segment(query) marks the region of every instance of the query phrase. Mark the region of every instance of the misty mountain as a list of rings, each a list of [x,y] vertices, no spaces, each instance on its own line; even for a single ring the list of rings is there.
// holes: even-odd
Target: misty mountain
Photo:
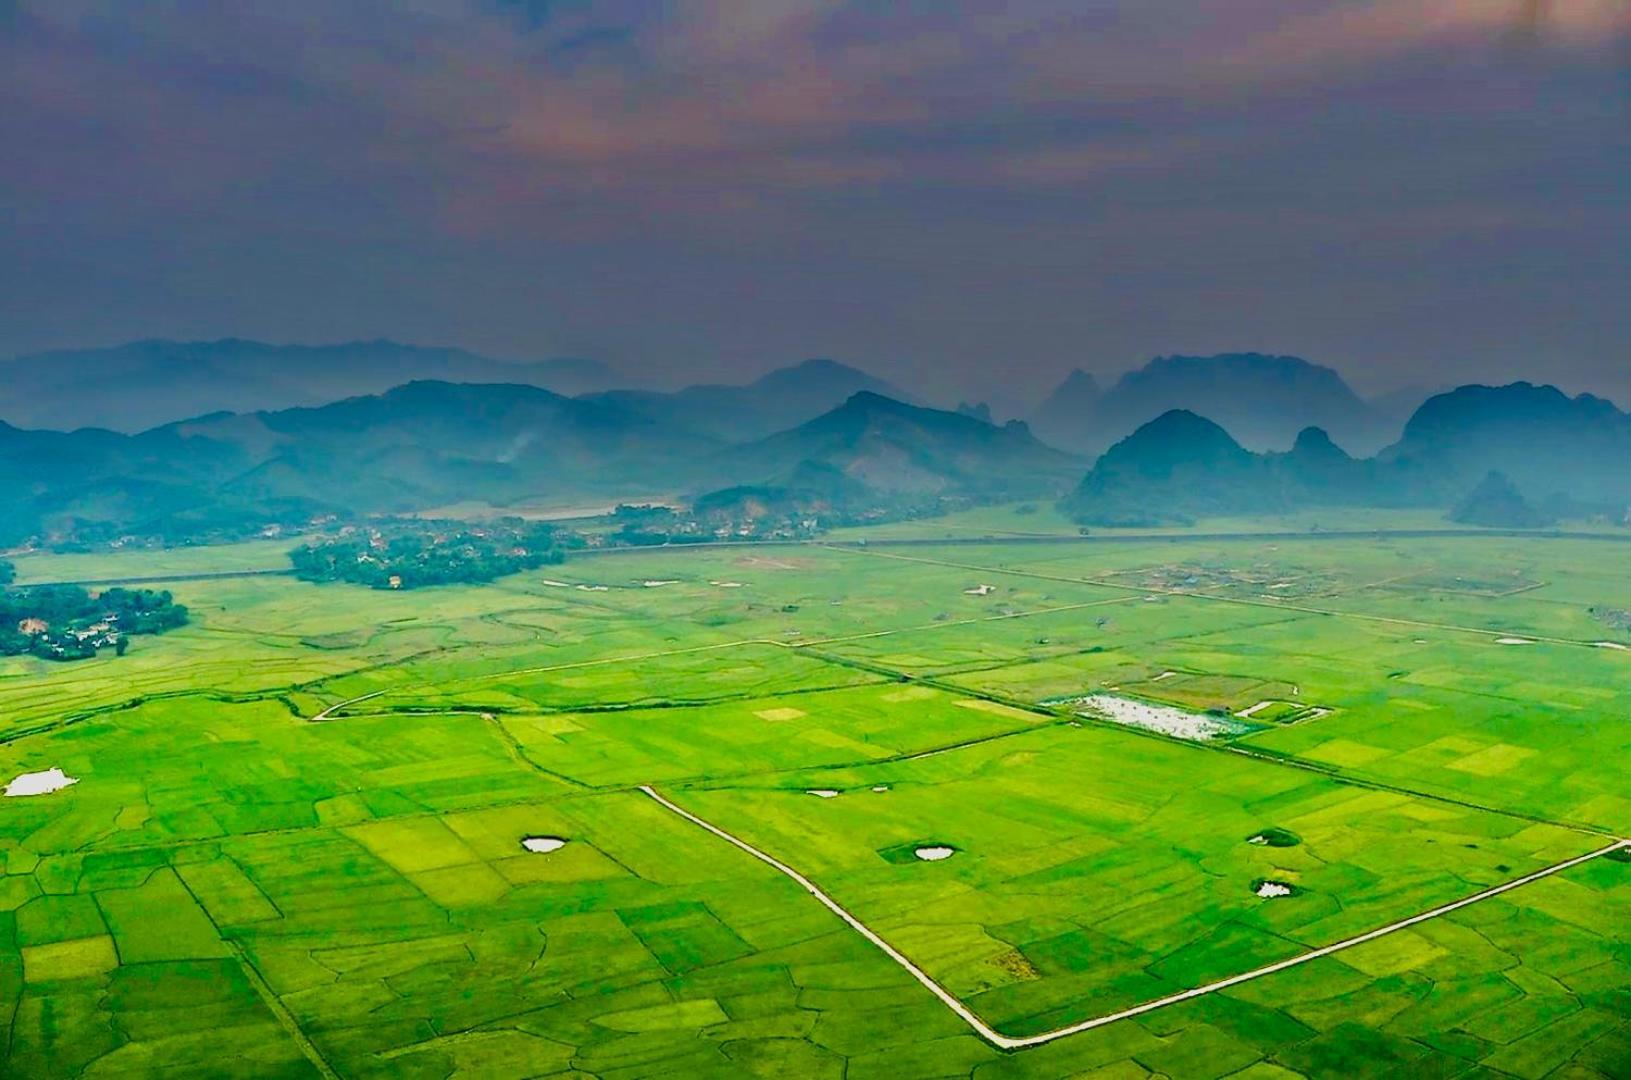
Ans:
[[[324,406],[242,414],[215,413],[130,436],[91,428],[67,434],[0,428],[0,519],[7,540],[72,523],[101,522],[144,530],[181,517],[193,522],[245,516],[296,521],[321,512],[409,512],[472,499],[498,504],[538,495],[647,493],[690,483],[720,444],[690,432],[676,432],[607,403],[567,397],[531,386],[420,381],[377,395],[351,398]]]
[[[1217,423],[1188,411],[1174,410],[1148,423],[1106,452],[1061,507],[1081,521],[1099,524],[1170,524],[1213,515],[1247,516],[1309,506],[1453,506],[1452,519],[1475,524],[1530,528],[1559,514],[1621,516],[1631,500],[1631,415],[1590,394],[1572,398],[1553,387],[1519,383],[1503,387],[1466,386],[1427,401],[1409,421],[1399,442],[1370,459],[1352,458],[1318,427],[1301,431],[1289,453],[1252,453]]]
[[[1491,528],[1538,528],[1552,523],[1553,519],[1547,514],[1535,508],[1523,495],[1508,477],[1497,471],[1491,471],[1467,496],[1452,509],[1448,516],[1453,522]]]
[[[912,401],[911,395],[859,369],[828,359],[812,359],[770,372],[747,386],[698,385],[670,393],[635,390],[619,390],[591,396],[595,399],[676,429],[685,429],[730,442],[744,442],[759,439],[806,422],[838,406],[857,393],[868,392],[901,401]]]
[[[456,349],[418,347],[384,340],[327,345],[275,345],[236,339],[209,342],[139,341],[111,348],[47,352],[0,361],[0,416],[17,426],[60,429],[98,427],[132,433],[186,417],[219,411],[243,412],[318,405],[348,397],[379,392],[415,380],[473,383],[508,383],[544,387],[569,397],[617,385],[618,375],[599,361],[571,358],[512,364]]]
[[[1408,470],[1427,496],[1445,503],[1460,496],[1492,471],[1501,473],[1530,498],[1545,501],[1558,499],[1619,510],[1631,503],[1631,416],[1607,400],[1587,394],[1572,398],[1556,388],[1520,382],[1501,387],[1466,386],[1428,400],[1410,419],[1399,442],[1383,451],[1378,459],[1400,470]]]
[[[1142,527],[1191,523],[1201,517],[1270,515],[1301,507],[1355,505],[1389,506],[1412,505],[1418,493],[1394,474],[1373,460],[1356,459],[1343,451],[1324,430],[1310,426],[1298,434],[1289,452],[1256,453],[1244,447],[1217,423],[1186,410],[1172,410],[1146,424],[1107,451],[1060,506],[1067,514],[1087,524]]]
[[[830,467],[878,492],[896,493],[1030,494],[1060,489],[1080,469],[1079,461],[1038,441],[1021,421],[996,426],[971,416],[908,404],[870,391],[856,393],[838,407],[793,429],[730,451],[720,463],[742,482],[776,481],[810,464]]]
[[[1073,370],[1037,407],[1030,416],[1030,424],[1040,437],[1055,445],[1090,453],[1098,453],[1109,443],[1097,433],[1099,421],[1097,409],[1104,390],[1092,374],[1078,368]]]
[[[816,505],[898,494],[1028,494],[1062,489],[1079,471],[1081,463],[1036,441],[1022,423],[997,427],[971,417],[922,408],[863,391],[804,425],[753,443],[729,445],[685,425],[667,424],[609,394],[572,398],[531,386],[418,381],[375,395],[359,396],[320,406],[240,413],[216,412],[131,435],[96,429],[62,433],[0,428],[0,539],[13,541],[41,533],[196,532],[215,523],[298,522],[323,513],[405,513],[465,502],[505,505],[531,498],[638,498],[748,484],[779,488],[752,497],[793,498]]]
[[[1309,426],[1322,428],[1339,444],[1361,454],[1375,451],[1397,432],[1380,413],[1358,396],[1334,370],[1294,357],[1241,353],[1203,357],[1173,356],[1157,358],[1126,374],[1101,394],[1091,376],[1076,371],[1047,398],[1034,415],[1038,431],[1057,444],[1082,453],[1097,454],[1154,418],[1175,409],[1206,416],[1229,431],[1243,446],[1260,451],[1289,449],[1298,433]]]
[[[1255,505],[1265,512],[1280,509],[1279,499],[1271,496],[1258,456],[1245,449],[1219,425],[1188,410],[1171,410],[1143,425],[1105,452],[1060,507],[1073,518],[1091,524],[1110,526],[1149,526],[1191,523],[1197,516],[1239,513],[1241,505]]]
[[[605,490],[681,481],[686,465],[718,444],[688,432],[676,432],[605,402],[564,396],[531,386],[418,381],[372,396],[356,397],[320,407],[202,418],[167,427],[176,434],[230,448],[235,460],[253,463],[253,469],[230,480],[226,491],[336,498],[371,508],[419,509],[435,500],[481,498],[504,501],[544,491]]]

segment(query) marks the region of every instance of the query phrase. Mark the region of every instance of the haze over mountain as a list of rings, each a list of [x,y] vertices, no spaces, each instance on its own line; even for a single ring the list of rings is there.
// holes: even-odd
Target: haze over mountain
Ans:
[[[867,392],[902,401],[912,401],[914,396],[864,371],[831,359],[815,358],[772,371],[746,385],[697,385],[669,393],[640,390],[615,390],[594,397],[657,422],[734,442],[758,439],[815,418],[858,393]]]
[[[1508,477],[1513,493],[1489,487],[1473,505],[1516,506],[1522,499],[1554,515],[1623,514],[1631,498],[1631,417],[1606,400],[1520,383],[1504,387],[1464,387],[1433,398],[1416,411],[1398,442],[1372,458],[1354,458],[1321,427],[1305,426],[1284,451],[1254,452],[1205,411],[1169,409],[1113,445],[1096,464],[1046,445],[1019,421],[993,426],[977,406],[951,412],[908,403],[867,388],[882,381],[834,361],[808,361],[741,387],[700,386],[670,394],[618,391],[572,398],[534,386],[425,380],[316,407],[211,413],[130,435],[94,428],[65,433],[0,426],[0,538],[13,541],[43,532],[195,527],[217,521],[305,521],[315,514],[402,513],[470,502],[501,506],[521,501],[668,497],[746,486],[805,493],[820,500],[912,497],[1035,498],[1074,488],[1064,507],[1089,524],[1174,523],[1220,514],[1247,515],[1309,505],[1454,506],[1493,471]],[[1198,366],[1217,372],[1284,370],[1330,388],[1334,376],[1294,361],[1231,358]],[[1091,380],[1071,379],[1078,402],[1093,401]],[[1117,386],[1091,408],[1137,396]],[[1155,365],[1155,371],[1192,371],[1198,365],[1184,361]],[[1339,382],[1327,400],[1347,401]]]
[[[1398,434],[1385,416],[1358,396],[1336,371],[1296,357],[1238,353],[1212,356],[1171,356],[1155,358],[1102,390],[1092,376],[1076,370],[1038,407],[1032,418],[1039,433],[1057,445],[1083,453],[1097,454],[1150,420],[1175,408],[1206,416],[1225,428],[1243,445],[1256,450],[1287,450],[1301,429],[1318,425],[1352,453],[1372,453]]]
[[[720,444],[690,431],[674,430],[605,402],[565,397],[540,388],[510,384],[454,384],[421,380],[378,395],[347,399],[326,406],[244,414],[215,413],[130,436],[91,428],[67,434],[0,428],[0,521],[8,541],[75,522],[106,522],[110,528],[159,528],[178,515],[194,523],[242,517],[298,521],[317,513],[408,512],[466,500],[505,502],[534,495],[650,493],[704,476],[700,463]]]
[[[1103,388],[1093,374],[1076,367],[1030,414],[1030,424],[1040,437],[1057,446],[1074,449],[1084,453],[1097,453],[1108,445],[1098,433],[1100,422],[1096,410],[1103,395]]]
[[[217,412],[130,435],[92,428],[66,433],[0,428],[0,540],[12,542],[43,532],[192,531],[222,522],[300,522],[319,514],[405,513],[465,502],[502,506],[522,500],[664,498],[741,484],[792,484],[822,488],[823,496],[1053,493],[1075,479],[1084,463],[1038,443],[1019,422],[998,428],[975,418],[909,405],[865,390],[805,424],[756,442],[728,444],[688,423],[668,422],[614,394],[570,398],[533,386],[417,381],[378,395],[359,396],[319,407],[245,413]],[[811,400],[798,395],[834,369],[822,365],[785,380],[799,409]]]
[[[623,381],[613,369],[597,359],[563,358],[523,363],[497,360],[455,348],[426,347],[381,340],[321,345],[275,345],[235,338],[200,342],[145,340],[113,347],[37,353],[0,361],[0,418],[19,427],[67,430],[90,426],[131,433],[187,417],[218,411],[248,411],[319,405],[356,395],[378,393],[420,378],[465,383],[512,383],[543,387],[568,396],[606,389]]]
[[[806,462],[829,466],[877,491],[903,493],[945,492],[1028,495],[1059,488],[1082,469],[1082,461],[1039,442],[1021,421],[998,426],[969,415],[911,405],[870,391],[861,391],[830,412],[790,430],[730,451],[734,469],[744,470],[755,479],[778,480]]]

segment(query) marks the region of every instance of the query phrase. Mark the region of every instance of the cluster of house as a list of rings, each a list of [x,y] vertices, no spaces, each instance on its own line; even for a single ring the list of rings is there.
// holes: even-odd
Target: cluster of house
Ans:
[[[117,647],[121,637],[117,624],[119,620],[118,614],[107,614],[97,621],[83,626],[72,626],[54,634],[49,624],[45,620],[35,617],[23,618],[17,625],[17,632],[26,637],[33,638],[48,651],[60,655],[65,655],[71,651]],[[70,650],[70,645],[78,646],[77,650]]]

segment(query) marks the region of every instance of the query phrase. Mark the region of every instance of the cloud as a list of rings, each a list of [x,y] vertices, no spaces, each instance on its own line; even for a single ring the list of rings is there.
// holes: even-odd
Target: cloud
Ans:
[[[9,48],[12,72],[3,90],[20,125],[45,141],[33,178],[58,196],[84,196],[96,157],[108,158],[128,196],[166,202],[209,197],[315,165],[370,179],[396,168],[401,189],[445,192],[449,205],[469,205],[483,197],[538,206],[569,192],[636,197],[701,184],[773,195],[883,183],[1052,184],[1142,162],[1165,163],[1207,123],[1255,96],[1297,85],[1306,108],[1419,51],[1489,41],[1522,13],[1506,0],[1377,0],[1367,3],[1164,0],[1090,7],[1026,0],[932,9],[841,0],[703,0],[665,5],[618,0],[598,5],[419,0],[409,4],[177,4],[154,11],[109,0],[28,0]],[[1544,8],[1560,48],[1589,48],[1624,24],[1624,6],[1595,0],[1560,0]]]
[[[302,258],[330,260],[322,310],[346,310],[345,267],[398,290],[422,289],[411,316],[475,306],[518,342],[538,305],[516,282],[547,278],[574,343],[633,340],[613,297],[649,314],[651,338],[734,339],[743,352],[812,328],[763,298],[776,287],[831,296],[845,342],[912,334],[954,351],[975,346],[936,328],[968,317],[964,297],[1004,272],[1030,291],[1007,296],[1027,320],[1072,325],[1088,306],[1053,289],[1098,290],[1150,315],[1145,330],[1183,318],[1204,326],[1217,296],[1268,293],[1278,272],[1290,293],[1385,274],[1388,259],[1433,260],[1473,238],[1521,230],[1532,250],[1574,259],[1593,220],[1605,236],[1624,236],[1627,84],[1619,79],[1631,7],[1620,0],[974,0],[953,5],[859,0],[305,0],[169,0],[13,0],[9,23],[0,5],[0,144],[27,152],[0,174],[0,231],[37,266],[56,265],[70,235],[104,261],[151,267],[152,288],[188,276],[201,256],[232,266],[245,296],[268,295],[255,255],[275,274]],[[154,310],[193,310],[200,300],[157,295]],[[1244,285],[1227,268],[1246,257],[1263,279]],[[767,313],[755,316],[732,298],[751,286]],[[459,293],[462,267],[497,269]],[[1161,299],[1127,297],[1128,280],[1144,283]],[[663,281],[687,300],[659,310]],[[1184,291],[1160,293],[1181,265]],[[1202,345],[1151,340],[1148,350]]]

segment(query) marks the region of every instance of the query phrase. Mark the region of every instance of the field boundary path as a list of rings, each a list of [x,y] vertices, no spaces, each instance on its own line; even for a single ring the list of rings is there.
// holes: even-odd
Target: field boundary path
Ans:
[[[1052,1030],[1024,1037],[1006,1036],[989,1025],[947,989],[801,873],[751,844],[674,803],[646,784],[638,789],[666,809],[727,842],[788,877],[906,971],[986,1041],[1003,1050],[1019,1050],[1038,1046],[1223,990],[1361,945],[1500,895],[1621,850],[1631,850],[1631,840],[1620,839],[1600,849],[1555,864],[1513,880],[1327,946],[1195,988]]]

